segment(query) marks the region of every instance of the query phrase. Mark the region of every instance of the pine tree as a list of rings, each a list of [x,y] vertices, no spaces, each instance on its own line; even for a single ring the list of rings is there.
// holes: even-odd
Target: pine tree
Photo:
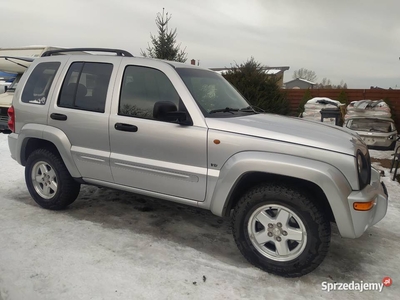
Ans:
[[[342,103],[348,105],[349,103],[348,97],[346,92],[343,90],[339,93],[338,98],[337,100]]]
[[[310,89],[307,89],[303,96],[301,101],[299,105],[298,112],[299,116],[300,115],[304,112],[305,107],[304,107],[308,100],[312,99],[313,98],[311,93]]]
[[[181,45],[176,42],[177,31],[176,27],[174,30],[169,30],[168,25],[172,15],[164,12],[164,7],[163,12],[158,14],[155,20],[158,30],[158,36],[150,35],[152,45],[148,45],[147,52],[141,49],[141,56],[162,59],[181,62],[186,62],[187,58],[186,48],[182,50],[180,48]]]
[[[255,61],[253,57],[243,64],[233,66],[230,70],[223,75],[248,101],[252,105],[262,109],[267,112],[285,115],[289,113],[289,105],[285,95],[281,90],[277,83],[278,79],[265,73],[264,68],[261,64]]]
[[[392,119],[396,120],[396,111],[392,101],[387,97],[386,96],[383,100],[389,107],[391,112],[392,118]]]

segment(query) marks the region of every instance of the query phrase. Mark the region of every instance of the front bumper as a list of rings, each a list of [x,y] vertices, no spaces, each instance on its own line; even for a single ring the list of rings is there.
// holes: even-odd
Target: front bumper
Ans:
[[[360,237],[367,229],[375,224],[381,220],[386,215],[388,204],[388,193],[386,188],[380,180],[380,173],[376,169],[372,168],[371,173],[371,183],[362,190],[352,192],[348,197],[348,201],[355,234],[354,238]],[[354,202],[369,202],[373,200],[375,201],[374,206],[370,210],[366,211],[358,211],[353,208]]]
[[[373,149],[392,149],[394,144],[396,143],[396,139],[395,138],[389,139],[389,136],[392,135],[396,136],[396,134],[389,134],[391,135],[384,136],[370,136],[360,135],[362,139],[368,147],[368,148]]]

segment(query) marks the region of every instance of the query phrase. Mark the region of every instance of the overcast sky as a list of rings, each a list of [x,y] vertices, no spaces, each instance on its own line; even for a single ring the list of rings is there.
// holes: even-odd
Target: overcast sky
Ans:
[[[337,85],[342,79],[347,83],[349,88],[368,88],[374,86],[400,88],[400,0],[329,0],[307,1],[289,0],[285,1],[255,0],[115,0],[0,0],[0,22],[3,33],[0,42],[0,47],[11,47],[31,45],[45,45],[71,47],[106,47],[121,48],[129,51],[133,54],[140,55],[140,49],[146,48],[150,38],[150,33],[156,34],[155,17],[163,8],[172,15],[169,28],[177,28],[177,38],[188,54],[188,62],[193,58],[200,61],[200,67],[229,67],[233,62],[242,63],[252,56],[261,63],[268,66],[290,66],[289,70],[285,72],[285,81],[291,80],[294,71],[302,67],[315,71],[319,81],[326,77]]]

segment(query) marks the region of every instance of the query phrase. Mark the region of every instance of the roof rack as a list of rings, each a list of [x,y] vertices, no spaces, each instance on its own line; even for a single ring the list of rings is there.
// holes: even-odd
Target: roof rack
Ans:
[[[53,54],[69,52],[76,52],[80,51],[87,52],[105,52],[116,53],[118,57],[119,56],[133,57],[134,56],[130,53],[124,50],[117,49],[101,48],[68,48],[70,49],[65,49],[49,50],[44,52],[41,56],[43,57],[52,56]]]

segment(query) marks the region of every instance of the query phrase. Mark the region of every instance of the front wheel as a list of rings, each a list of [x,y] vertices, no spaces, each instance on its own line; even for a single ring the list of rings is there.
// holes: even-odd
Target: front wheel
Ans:
[[[38,149],[33,151],[28,158],[25,169],[25,179],[27,187],[33,199],[42,207],[47,209],[56,210],[64,209],[65,208],[76,200],[80,190],[80,184],[75,181],[71,176],[68,171],[60,156],[46,149]]]
[[[330,222],[325,216],[321,207],[315,204],[311,197],[299,189],[280,184],[263,184],[248,191],[240,200],[234,210],[232,226],[236,243],[240,251],[250,263],[270,273],[286,277],[296,277],[304,275],[315,269],[324,259],[328,251],[330,239]]]

